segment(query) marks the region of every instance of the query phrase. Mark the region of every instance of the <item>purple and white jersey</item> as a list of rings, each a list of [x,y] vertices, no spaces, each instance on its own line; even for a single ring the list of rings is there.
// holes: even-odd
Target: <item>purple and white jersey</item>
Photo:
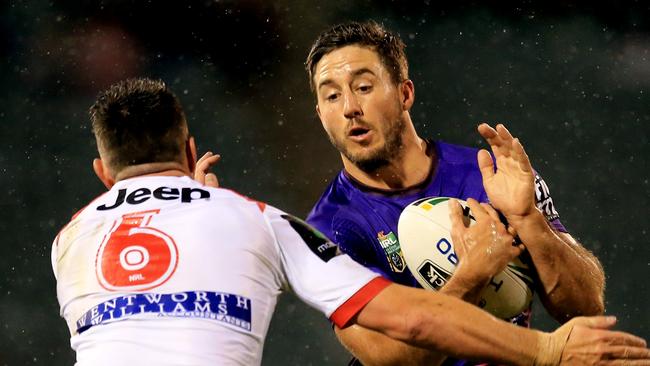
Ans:
[[[358,262],[395,282],[412,287],[420,287],[406,266],[400,247],[397,235],[397,226],[399,217],[404,208],[415,200],[432,196],[445,196],[466,200],[471,197],[481,202],[488,202],[477,160],[478,149],[438,142],[429,141],[429,154],[435,149],[434,168],[427,179],[417,186],[399,190],[385,190],[368,187],[357,181],[342,170],[327,188],[308,216],[307,221],[339,245],[340,249]],[[536,173],[535,181],[537,206],[556,230],[566,232],[555,209],[547,186],[541,177]],[[530,310],[510,320],[515,323],[528,326]]]

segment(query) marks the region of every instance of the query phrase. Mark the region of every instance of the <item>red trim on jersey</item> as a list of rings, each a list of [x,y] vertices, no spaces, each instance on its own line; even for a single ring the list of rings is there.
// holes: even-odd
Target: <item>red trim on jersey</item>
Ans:
[[[69,225],[73,220],[77,217],[89,206],[94,202],[96,201],[109,192],[110,191],[106,191],[92,200],[85,206],[79,210],[71,217],[70,221],[63,226],[59,231],[55,239],[55,245],[58,246],[59,239],[60,235]]]
[[[237,195],[238,196],[243,198],[248,201],[256,203],[261,212],[264,212],[266,207],[266,203],[259,201],[258,201],[240,193],[234,190],[226,188],[222,188],[220,187],[218,188],[223,189],[231,192]]]
[[[94,202],[96,201],[109,192],[110,191],[106,191],[91,201],[85,206],[78,211],[72,216],[71,221],[75,219],[78,216],[89,206]]]
[[[338,308],[334,311],[330,317],[330,320],[340,328],[345,327],[352,318],[371,300],[375,297],[392,282],[383,277],[376,277],[360,289]]]

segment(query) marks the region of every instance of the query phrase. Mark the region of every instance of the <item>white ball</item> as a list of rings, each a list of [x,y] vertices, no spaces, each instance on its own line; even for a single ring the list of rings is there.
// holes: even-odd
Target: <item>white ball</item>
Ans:
[[[398,238],[408,268],[423,288],[436,291],[445,285],[454,272],[458,263],[458,259],[454,250],[451,235],[451,222],[449,216],[449,197],[429,197],[413,202],[404,209],[399,219],[398,226]],[[517,257],[500,273],[494,276],[486,287],[481,291],[478,305],[497,317],[504,319],[512,318],[528,308],[531,302],[533,294],[532,288],[533,282],[532,269]],[[464,208],[463,212],[466,225],[474,225],[475,221],[465,201],[458,200]]]

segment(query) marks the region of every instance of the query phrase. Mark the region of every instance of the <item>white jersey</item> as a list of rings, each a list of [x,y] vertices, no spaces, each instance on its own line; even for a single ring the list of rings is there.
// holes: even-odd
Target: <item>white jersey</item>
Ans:
[[[339,252],[335,245],[301,221],[277,209],[246,198],[228,190],[205,187],[187,177],[154,176],[123,180],[79,212],[57,237],[52,247],[52,263],[57,282],[57,294],[62,315],[70,328],[72,348],[77,352],[77,365],[130,365],[138,361],[153,365],[260,365],[263,343],[280,291],[291,289],[306,303],[322,312],[341,327],[389,283]]]

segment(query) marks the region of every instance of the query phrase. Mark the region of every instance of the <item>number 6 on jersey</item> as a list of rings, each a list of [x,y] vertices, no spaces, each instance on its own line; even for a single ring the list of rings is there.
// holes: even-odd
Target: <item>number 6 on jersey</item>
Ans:
[[[148,225],[154,215],[158,214],[160,210],[151,210],[126,214],[116,221],[99,248],[96,259],[96,275],[101,286],[108,290],[144,290],[156,287],[168,280],[175,271],[178,260],[178,250],[172,237],[163,232]]]

